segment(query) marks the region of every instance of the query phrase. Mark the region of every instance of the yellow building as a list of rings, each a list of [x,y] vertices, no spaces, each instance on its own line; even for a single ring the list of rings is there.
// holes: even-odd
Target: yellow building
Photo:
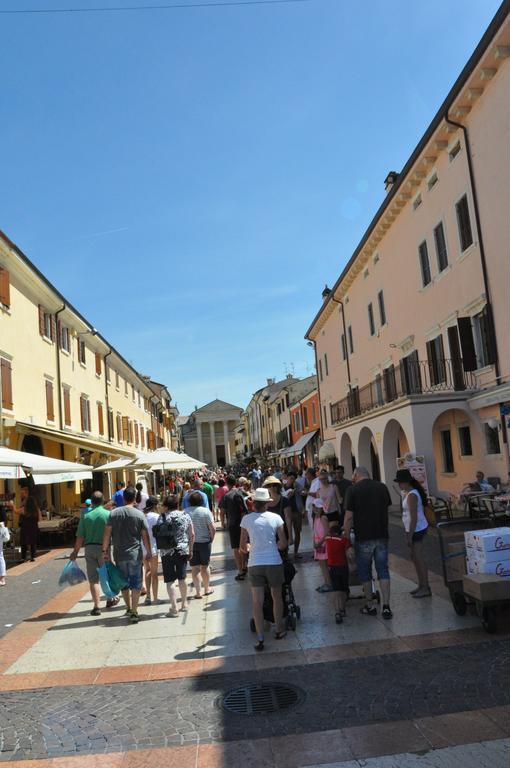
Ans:
[[[133,457],[136,451],[151,450],[161,446],[172,447],[172,437],[175,431],[171,396],[164,385],[156,384],[138,373],[125,359],[50,282],[6,236],[0,232],[0,444],[20,450],[98,466],[117,457]],[[56,509],[75,506],[96,487],[109,494],[109,477],[95,472],[93,481],[37,487],[40,499]],[[18,482],[0,480],[0,493],[19,493]]]

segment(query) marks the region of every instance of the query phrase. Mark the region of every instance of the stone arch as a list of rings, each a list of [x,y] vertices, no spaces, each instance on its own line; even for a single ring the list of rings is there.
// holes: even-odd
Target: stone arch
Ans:
[[[355,464],[355,459],[353,453],[351,436],[346,432],[344,432],[341,438],[340,445],[340,464],[344,466],[345,472],[345,476],[349,478],[352,476],[352,470]]]
[[[431,427],[432,435],[433,458],[438,487],[438,491],[454,493],[466,483],[473,480],[476,470],[481,469],[490,475],[486,467],[487,460],[482,447],[481,433],[479,422],[475,421],[468,411],[458,408],[449,408],[437,415]],[[471,446],[471,453],[467,455],[461,451],[461,440],[460,429],[463,425],[469,427],[469,431]],[[447,435],[442,436],[441,432],[448,433],[449,441]],[[464,442],[463,449],[467,447]],[[466,441],[466,435],[462,436]]]
[[[358,464],[367,468],[371,475],[375,479],[381,479],[379,458],[377,445],[372,431],[368,427],[364,426],[360,432],[358,442]]]
[[[405,431],[400,422],[395,419],[390,419],[384,428],[382,447],[383,462],[384,474],[383,478],[388,487],[395,502],[399,501],[398,493],[394,487],[393,479],[397,468],[396,459],[408,453],[410,449],[409,441]]]

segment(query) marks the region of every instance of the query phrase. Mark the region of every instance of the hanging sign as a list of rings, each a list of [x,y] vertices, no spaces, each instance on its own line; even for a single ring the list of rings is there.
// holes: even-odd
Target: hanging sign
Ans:
[[[408,469],[413,477],[420,483],[428,495],[428,481],[424,456],[411,453],[407,453],[402,457],[397,458],[396,462],[397,464],[397,469]]]

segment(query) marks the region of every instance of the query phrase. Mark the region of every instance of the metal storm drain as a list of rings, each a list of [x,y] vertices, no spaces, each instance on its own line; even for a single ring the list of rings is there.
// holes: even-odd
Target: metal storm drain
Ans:
[[[259,685],[253,684],[236,688],[226,693],[220,701],[222,708],[231,713],[243,715],[268,714],[291,708],[301,702],[304,697],[304,692],[295,687],[276,683]]]

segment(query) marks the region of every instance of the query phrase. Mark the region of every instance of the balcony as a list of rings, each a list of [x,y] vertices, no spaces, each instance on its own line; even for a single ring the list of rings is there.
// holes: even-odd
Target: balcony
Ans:
[[[415,360],[404,358],[397,369],[392,365],[372,382],[361,388],[354,387],[346,398],[331,404],[331,423],[335,425],[353,419],[397,401],[415,396],[477,390],[479,386],[475,372],[464,372],[461,360],[436,359],[432,362]]]

